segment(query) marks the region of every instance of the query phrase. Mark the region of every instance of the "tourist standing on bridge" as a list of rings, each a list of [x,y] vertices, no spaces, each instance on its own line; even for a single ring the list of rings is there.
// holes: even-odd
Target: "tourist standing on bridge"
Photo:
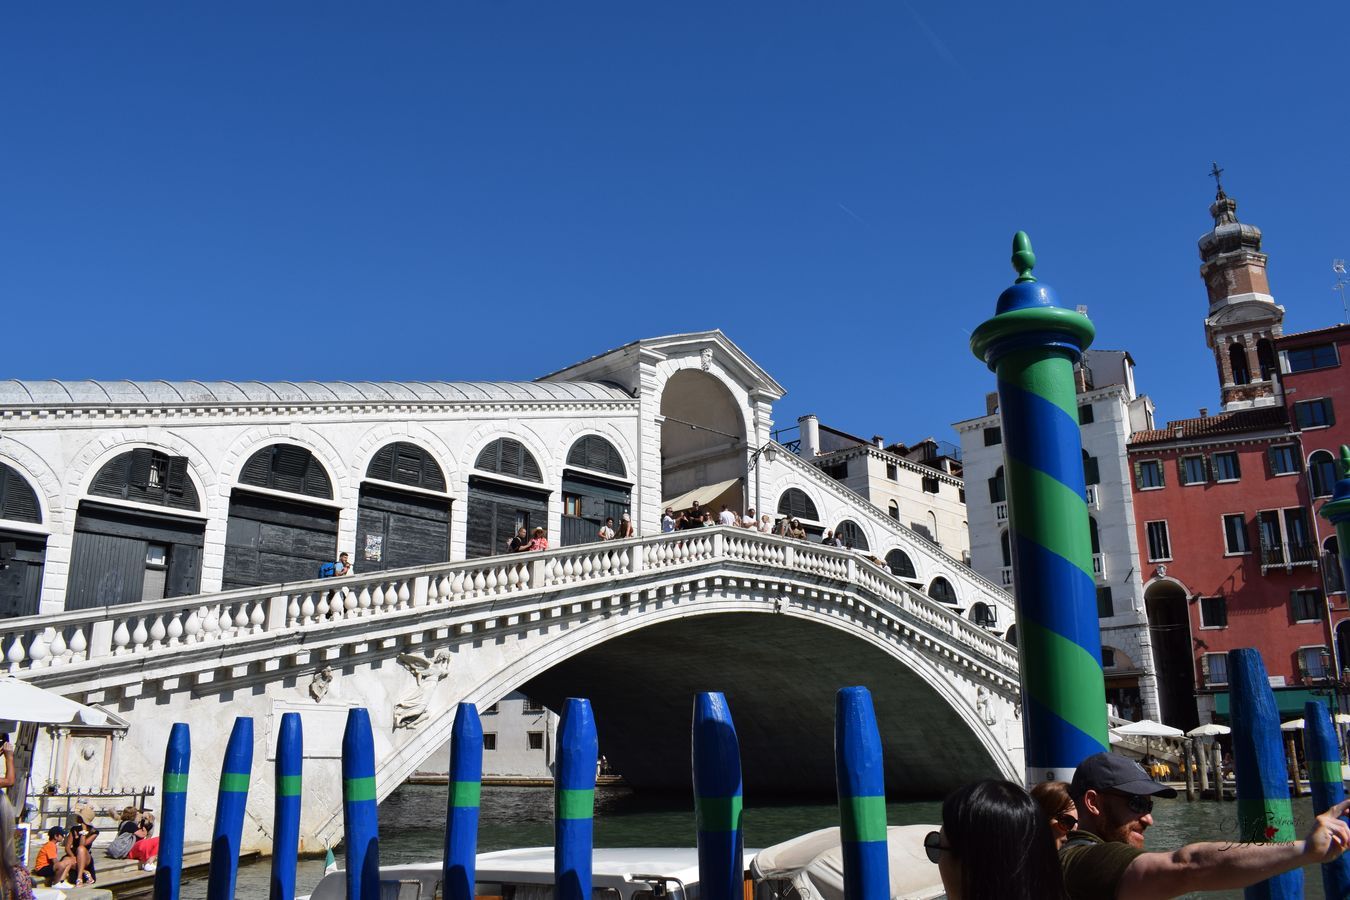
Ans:
[[[773,532],[773,520],[769,514],[763,514],[760,519],[757,530],[760,534],[768,535]]]
[[[749,529],[755,528],[757,524],[757,519],[755,507],[750,507],[740,520],[739,525],[744,528]]]
[[[734,526],[738,524],[739,518],[734,512],[732,512],[727,504],[723,504],[718,517],[718,524],[725,526]]]
[[[1079,829],[1071,832],[1059,855],[1069,900],[1099,900],[1103,898],[1170,898],[1196,891],[1237,890],[1303,866],[1334,861],[1350,846],[1350,826],[1340,819],[1350,808],[1350,799],[1319,815],[1305,840],[1287,843],[1241,844],[1230,842],[1193,843],[1173,852],[1144,852],[1144,831],[1153,824],[1154,797],[1176,797],[1176,790],[1152,780],[1137,762],[1112,753],[1097,753],[1078,765],[1069,791],[1078,813]]]
[[[661,530],[663,534],[673,532],[676,528],[676,522],[673,509],[667,506],[661,520]]]
[[[608,517],[597,533],[598,540],[603,541],[613,540],[615,536],[614,523],[613,517]]]
[[[538,551],[547,550],[549,545],[546,533],[544,527],[536,527],[532,533],[532,537],[527,549],[531,551]]]
[[[1048,823],[1037,802],[1020,786],[1007,781],[987,780],[971,783],[949,795],[943,803],[941,832],[930,832],[923,841],[929,859],[937,864],[948,900],[1062,900],[1065,896],[1061,872]]]
[[[529,549],[530,539],[528,528],[522,524],[508,543],[508,552],[513,553],[525,551]]]
[[[615,533],[615,539],[621,540],[631,538],[636,536],[635,529],[629,513],[626,512],[622,514],[620,522],[616,528]]]

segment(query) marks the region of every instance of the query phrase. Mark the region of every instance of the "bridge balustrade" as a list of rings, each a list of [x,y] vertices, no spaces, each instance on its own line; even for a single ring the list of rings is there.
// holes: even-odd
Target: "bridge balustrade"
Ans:
[[[11,673],[43,673],[64,667],[96,666],[128,657],[187,654],[210,662],[232,644],[284,647],[286,635],[354,622],[388,619],[433,607],[551,591],[578,585],[625,581],[640,574],[699,567],[715,561],[784,570],[855,585],[886,604],[890,614],[913,621],[1009,669],[1017,669],[1016,651],[1010,645],[853,552],[729,527],[715,527],[642,538],[491,557],[348,577],[323,579],[7,620],[2,647],[4,661]]]

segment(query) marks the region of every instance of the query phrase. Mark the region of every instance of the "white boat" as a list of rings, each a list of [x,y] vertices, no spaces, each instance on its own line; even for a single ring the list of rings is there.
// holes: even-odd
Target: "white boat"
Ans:
[[[812,832],[760,851],[746,849],[747,880],[753,880],[754,900],[843,900],[842,851],[837,827]],[[697,851],[692,848],[624,848],[594,850],[592,866],[593,900],[695,900],[699,897]],[[553,900],[554,859],[552,846],[485,852],[476,858],[476,900]],[[938,900],[944,896],[937,867],[927,859],[922,839],[935,825],[889,826],[888,832],[892,900]],[[442,867],[440,862],[381,866],[381,900],[441,900],[441,885]],[[327,873],[307,900],[344,900],[346,892],[344,871]]]

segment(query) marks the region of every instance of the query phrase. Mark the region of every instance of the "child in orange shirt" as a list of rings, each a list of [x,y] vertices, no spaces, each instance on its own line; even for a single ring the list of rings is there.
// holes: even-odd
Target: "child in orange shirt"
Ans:
[[[32,872],[34,876],[46,879],[49,885],[67,881],[71,869],[75,862],[75,857],[69,854],[63,859],[59,859],[61,841],[66,837],[66,830],[57,825],[48,831],[48,840],[38,851]]]

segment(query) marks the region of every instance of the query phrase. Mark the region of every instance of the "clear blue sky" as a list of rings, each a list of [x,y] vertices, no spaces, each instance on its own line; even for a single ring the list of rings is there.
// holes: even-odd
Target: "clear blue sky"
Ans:
[[[1339,321],[1330,260],[1350,255],[1346,184],[1350,169],[1350,4],[1338,3],[981,4],[937,3],[169,3],[11,3],[0,14],[0,288],[6,337],[0,378],[529,379],[638,337],[719,327],[789,389],[776,418],[788,426],[804,411],[862,435],[954,437],[948,423],[979,414],[993,378],[969,354],[967,339],[1013,276],[1007,261],[1012,232],[1029,230],[1041,262],[1037,272],[1069,305],[1088,304],[1102,347],[1131,349],[1163,419],[1217,406],[1217,389],[1201,326],[1206,302],[1194,242],[1209,226],[1210,160],[1219,160],[1242,219],[1264,229],[1273,290],[1293,332]]]

